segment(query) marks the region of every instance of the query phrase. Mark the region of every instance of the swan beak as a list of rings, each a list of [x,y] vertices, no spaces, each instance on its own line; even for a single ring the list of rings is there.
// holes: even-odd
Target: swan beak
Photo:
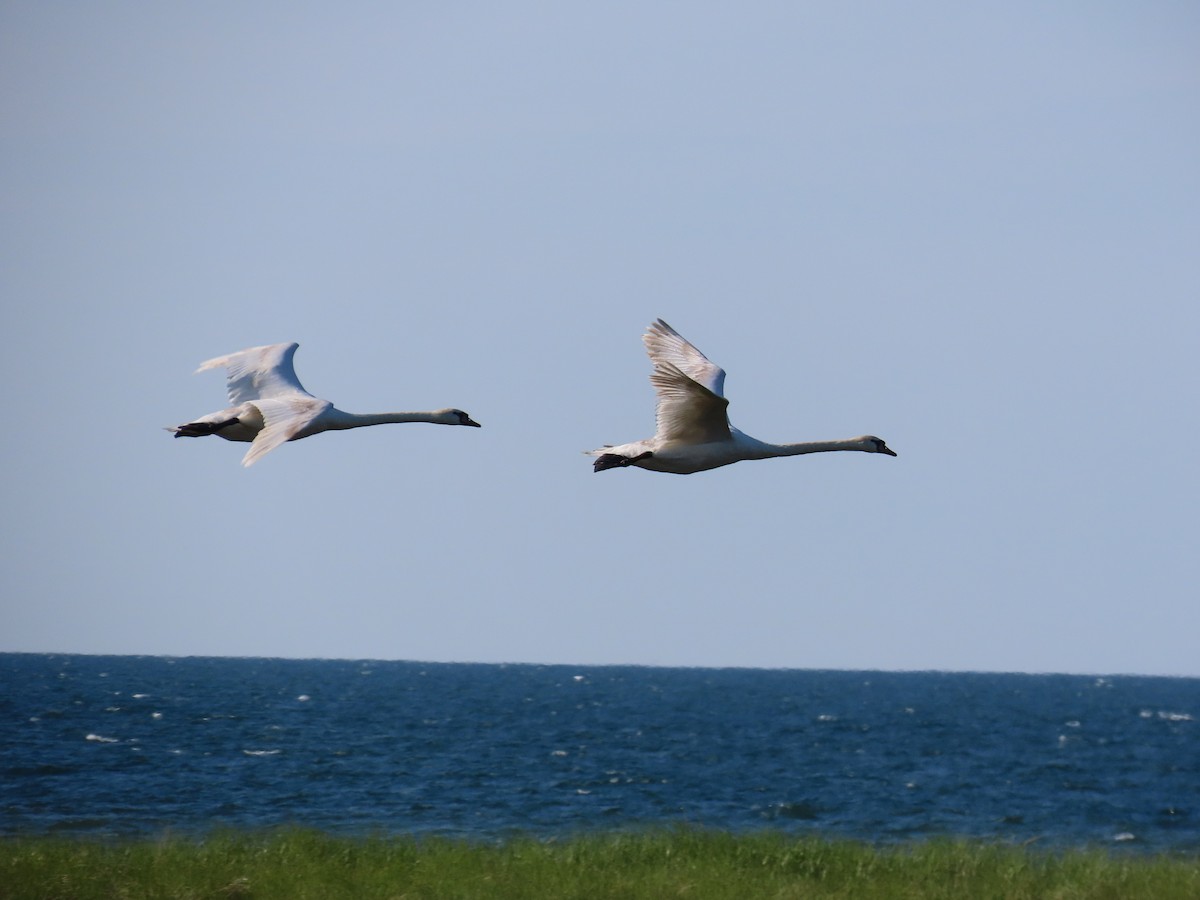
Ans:
[[[888,447],[884,446],[880,448],[879,452],[886,454],[895,458],[898,455]]]
[[[460,424],[467,426],[476,427],[481,427],[480,424],[469,417],[465,417],[465,421]]]

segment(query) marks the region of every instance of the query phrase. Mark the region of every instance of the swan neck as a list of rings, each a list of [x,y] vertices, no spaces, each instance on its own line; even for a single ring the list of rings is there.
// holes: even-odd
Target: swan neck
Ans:
[[[804,442],[766,445],[772,452],[768,455],[775,456],[787,456],[826,452],[862,449],[858,442],[847,440],[832,440],[828,441]]]
[[[336,410],[330,428],[336,430],[385,424],[433,421],[433,415],[428,412],[397,412],[375,413],[352,413]]]

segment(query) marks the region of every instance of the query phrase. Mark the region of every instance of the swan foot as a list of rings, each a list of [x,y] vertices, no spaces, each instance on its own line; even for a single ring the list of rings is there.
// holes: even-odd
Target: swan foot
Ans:
[[[175,431],[174,437],[200,437],[214,434],[225,428],[238,423],[237,417],[220,422],[201,422],[189,423],[179,426]]]
[[[603,454],[595,459],[594,466],[594,472],[598,472],[613,468],[622,467],[627,467],[635,464],[639,461],[654,456],[650,450],[633,457],[627,457],[616,454]]]

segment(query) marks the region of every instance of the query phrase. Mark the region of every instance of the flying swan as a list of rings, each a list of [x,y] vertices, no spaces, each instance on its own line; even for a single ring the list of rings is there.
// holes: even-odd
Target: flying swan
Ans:
[[[293,369],[293,359],[298,343],[292,342],[251,348],[203,362],[196,373],[223,367],[227,372],[227,391],[231,407],[177,427],[169,427],[176,438],[215,435],[230,441],[252,442],[241,463],[247,467],[281,444],[327,431],[392,423],[422,422],[481,427],[464,412],[453,408],[426,412],[401,412],[370,414],[355,414],[339,410],[328,401],[316,397],[304,390]]]
[[[830,451],[851,450],[897,456],[882,439],[869,435],[841,440],[773,445],[752,438],[730,425],[727,414],[728,401],[723,394],[725,372],[661,319],[657,319],[642,338],[654,367],[650,378],[657,395],[657,432],[651,439],[586,452],[595,458],[594,471],[633,466],[659,472],[690,474],[742,461]]]

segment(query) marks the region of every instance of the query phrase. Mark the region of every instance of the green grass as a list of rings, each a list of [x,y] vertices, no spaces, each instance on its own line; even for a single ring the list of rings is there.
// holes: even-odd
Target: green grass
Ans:
[[[259,833],[217,833],[199,841],[180,838],[110,842],[80,839],[18,838],[0,840],[0,898],[131,900],[135,898],[303,900],[397,900],[405,898],[530,898],[742,900],[765,898],[840,898],[857,900],[915,898],[1056,898],[1060,900],[1165,900],[1200,897],[1200,857],[1148,857],[1092,851],[1047,852],[1008,846],[944,840],[880,849],[856,843],[764,833],[736,836],[720,832],[687,829],[626,834],[608,833],[549,842],[518,838],[493,845],[441,839],[341,838],[310,830],[292,829]]]

